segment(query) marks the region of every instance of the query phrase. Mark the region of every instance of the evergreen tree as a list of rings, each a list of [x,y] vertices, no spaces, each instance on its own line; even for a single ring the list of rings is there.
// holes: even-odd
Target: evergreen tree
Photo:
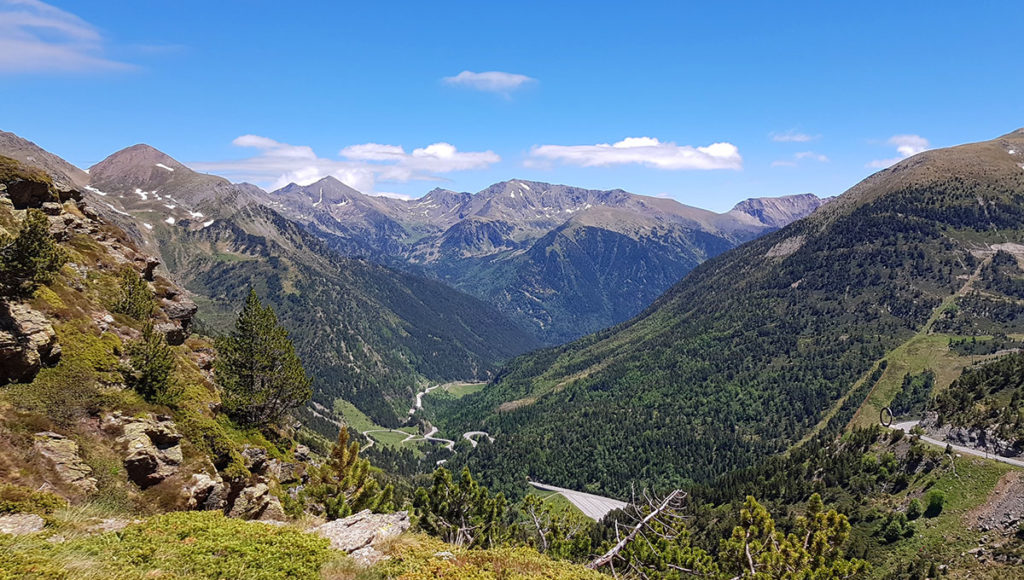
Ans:
[[[130,366],[123,374],[128,385],[149,401],[162,404],[173,404],[181,394],[182,389],[174,383],[172,376],[175,364],[173,351],[160,333],[154,331],[152,323],[148,321],[143,329],[141,339],[129,344],[126,350],[130,360]]]
[[[501,543],[507,530],[504,519],[507,508],[507,502],[501,493],[492,496],[487,489],[474,481],[468,468],[463,468],[458,482],[454,482],[450,471],[442,467],[434,472],[431,489],[418,488],[413,503],[417,524],[424,532],[437,536],[447,542],[462,546],[489,548]]]
[[[279,325],[272,307],[263,305],[254,290],[250,291],[233,331],[217,343],[218,355],[215,365],[216,380],[222,389],[222,402],[224,410],[233,418],[242,424],[263,427],[276,423],[289,411],[307,402],[311,396],[311,380],[306,374],[285,329]]]
[[[45,214],[39,210],[29,209],[16,237],[11,238],[0,233],[0,296],[27,296],[32,294],[39,285],[50,282],[66,261],[66,254],[54,241],[49,232],[49,224]]]
[[[153,295],[148,284],[132,266],[126,266],[121,270],[117,300],[112,308],[114,312],[121,313],[137,320],[144,320],[150,317],[154,308]]]
[[[787,535],[777,530],[769,512],[751,496],[747,497],[740,514],[741,525],[735,527],[730,538],[722,540],[719,558],[722,569],[735,571],[737,578],[765,579],[780,578],[834,580],[862,577],[865,573],[867,564],[863,560],[845,559],[841,548],[849,536],[851,527],[845,515],[839,514],[834,510],[825,511],[820,496],[816,493],[809,499],[806,515],[797,518],[794,532]]]
[[[347,428],[342,428],[327,463],[320,469],[320,480],[309,487],[307,497],[323,503],[327,519],[332,520],[349,516],[353,513],[366,509],[374,511],[387,511],[393,508],[393,486],[389,485],[382,489],[370,473],[371,467],[369,460],[359,458],[360,444],[356,441],[349,442],[349,434]]]

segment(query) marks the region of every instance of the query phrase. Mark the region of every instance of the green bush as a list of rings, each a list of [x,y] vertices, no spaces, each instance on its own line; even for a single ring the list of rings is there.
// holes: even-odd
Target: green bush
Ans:
[[[921,502],[917,498],[913,498],[910,502],[906,510],[906,517],[910,520],[914,520],[918,518],[923,514],[923,510]]]
[[[52,493],[38,491],[22,486],[10,484],[0,483],[0,514],[15,513],[32,513],[40,515],[52,514],[55,510],[67,505],[67,501]]]
[[[945,495],[941,490],[932,489],[927,496],[927,508],[924,515],[928,517],[934,517],[940,514],[944,506],[945,500]]]

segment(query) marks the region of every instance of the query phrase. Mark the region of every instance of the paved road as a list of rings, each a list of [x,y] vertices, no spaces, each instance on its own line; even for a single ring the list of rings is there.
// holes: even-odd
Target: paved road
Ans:
[[[1004,457],[982,450],[951,444],[952,449],[958,452],[994,460],[1009,464],[1018,467],[1024,468],[1024,461],[1017,459]],[[915,426],[920,422],[915,420],[898,423],[891,426],[892,429],[901,429],[908,433]],[[931,444],[945,448],[948,442],[938,440],[922,435],[921,439]]]
[[[529,484],[538,489],[557,492],[565,497],[588,517],[596,521],[599,521],[612,510],[625,508],[628,504],[618,500],[543,484],[530,480]]]
[[[490,442],[494,443],[494,438],[490,436],[487,432],[479,431],[471,431],[463,434],[463,438],[464,438],[470,442],[473,448],[474,448],[478,445],[478,441],[473,438],[483,436],[487,438]]]

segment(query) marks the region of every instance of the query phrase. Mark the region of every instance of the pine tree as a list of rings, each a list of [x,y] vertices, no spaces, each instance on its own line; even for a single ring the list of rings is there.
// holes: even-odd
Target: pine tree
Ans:
[[[308,497],[324,504],[326,518],[332,520],[349,516],[353,513],[367,509],[374,511],[386,511],[393,508],[393,486],[389,485],[382,489],[371,473],[370,461],[359,457],[360,446],[357,441],[349,442],[349,434],[347,428],[342,428],[328,460],[320,471],[320,481],[309,486]]]
[[[150,317],[154,308],[153,295],[148,284],[132,266],[126,266],[121,270],[117,300],[112,308],[114,312],[121,313],[137,320],[144,320]]]
[[[279,325],[272,307],[263,305],[254,290],[251,289],[231,334],[217,342],[218,356],[215,365],[215,376],[222,390],[222,404],[225,412],[241,424],[262,427],[277,423],[286,413],[308,401],[311,396],[311,380],[306,374],[285,329]]]
[[[839,514],[834,510],[825,511],[820,495],[814,493],[809,500],[806,515],[797,518],[794,532],[787,535],[776,530],[774,520],[768,511],[751,496],[747,497],[740,514],[741,525],[735,527],[730,538],[722,540],[719,558],[720,564],[724,569],[736,572],[736,578],[813,578],[817,580],[838,580],[865,576],[867,564],[861,560],[845,558],[841,548],[849,536],[851,527],[845,515]]]
[[[462,546],[490,548],[502,542],[507,529],[504,519],[508,505],[501,492],[492,496],[487,489],[474,481],[468,468],[464,467],[456,484],[450,472],[442,467],[434,472],[431,489],[419,488],[416,492],[413,504],[418,526],[425,532],[439,537],[447,542]]]
[[[66,254],[54,241],[49,232],[49,223],[45,214],[38,210],[29,209],[16,237],[11,238],[0,233],[0,296],[24,296],[31,295],[39,285],[50,282],[66,261]]]
[[[154,331],[152,323],[148,321],[143,329],[141,339],[129,344],[126,350],[130,360],[130,367],[123,372],[127,384],[147,400],[161,404],[174,404],[182,393],[181,387],[174,383],[172,376],[175,364],[173,352],[161,334]]]

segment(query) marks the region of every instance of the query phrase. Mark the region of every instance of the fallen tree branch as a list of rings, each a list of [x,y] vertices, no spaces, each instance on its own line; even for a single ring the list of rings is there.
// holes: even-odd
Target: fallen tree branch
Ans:
[[[681,490],[675,490],[665,498],[659,506],[655,508],[641,520],[605,554],[588,563],[586,567],[590,569],[596,569],[608,564],[631,542],[650,521],[655,519],[660,514],[671,507],[675,502],[685,497],[686,493]]]

